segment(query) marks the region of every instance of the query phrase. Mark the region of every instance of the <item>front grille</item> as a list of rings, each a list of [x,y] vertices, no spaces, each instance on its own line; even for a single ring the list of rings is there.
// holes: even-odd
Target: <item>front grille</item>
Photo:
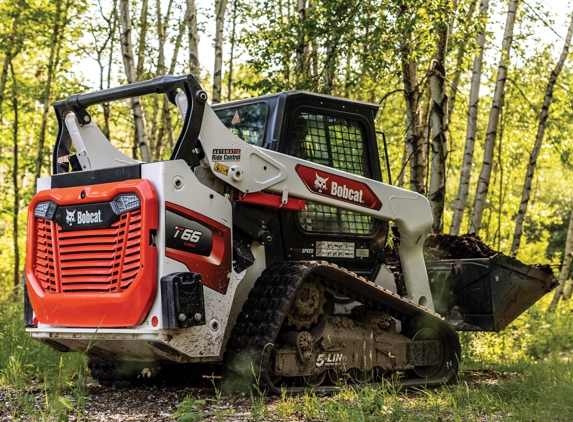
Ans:
[[[35,271],[42,288],[47,292],[63,293],[86,292],[118,292],[128,289],[138,273],[140,267],[141,217],[141,210],[136,210],[121,215],[120,219],[108,228],[68,231],[64,230],[54,221],[37,219],[37,234]]]

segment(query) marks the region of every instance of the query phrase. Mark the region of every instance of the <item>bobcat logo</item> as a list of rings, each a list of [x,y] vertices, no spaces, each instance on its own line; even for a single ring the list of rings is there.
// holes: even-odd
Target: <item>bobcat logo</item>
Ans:
[[[67,215],[66,218],[66,222],[70,225],[75,222],[75,210],[70,211],[66,210]]]
[[[322,191],[327,189],[326,184],[329,178],[321,178],[316,172],[316,179],[314,183],[314,187],[321,193],[322,193]]]

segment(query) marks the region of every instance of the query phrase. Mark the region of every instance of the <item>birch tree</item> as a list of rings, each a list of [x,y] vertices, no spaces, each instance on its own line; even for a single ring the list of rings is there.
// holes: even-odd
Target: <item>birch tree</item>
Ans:
[[[545,93],[543,105],[541,110],[536,138],[533,148],[531,152],[522,192],[522,196],[518,213],[516,219],[516,224],[510,253],[513,255],[517,254],[523,232],[523,227],[526,213],[530,197],[533,179],[539,154],[542,144],[550,106],[552,101],[554,88],[558,77],[564,65],[566,59],[568,55],[573,31],[573,16],[569,26],[563,49],[557,64],[551,73]]]
[[[147,32],[149,27],[148,18],[148,0],[141,0],[141,7],[139,27],[140,32],[139,34],[136,57],[137,57],[136,72],[136,79],[139,80],[142,78],[144,71],[144,65],[146,49],[146,42]]]
[[[190,73],[199,79],[200,73],[200,66],[198,50],[199,38],[197,24],[197,14],[195,2],[194,0],[186,0],[187,8],[185,18],[186,25],[188,33],[189,53],[189,65]]]
[[[462,39],[459,45],[456,58],[456,62],[451,80],[450,92],[448,100],[448,110],[447,115],[449,119],[452,115],[454,109],[457,93],[461,78],[462,72],[464,68],[463,64],[468,44],[468,35],[470,27],[470,22],[472,21],[478,0],[472,0],[464,20],[464,24],[461,29]],[[450,34],[452,34],[453,25],[450,25]],[[487,4],[487,0],[483,0],[485,1]],[[483,44],[481,48],[483,49]]]
[[[479,233],[484,209],[488,193],[492,170],[495,143],[500,114],[504,101],[505,85],[507,77],[507,68],[509,61],[511,46],[513,39],[513,29],[519,0],[510,0],[505,27],[501,53],[492,105],[484,144],[484,156],[475,197],[470,230],[471,233]]]
[[[121,46],[124,65],[128,83],[134,83],[137,81],[132,44],[131,33],[132,29],[129,5],[129,0],[120,0],[121,26]],[[135,132],[142,161],[146,162],[150,162],[150,156],[148,144],[148,138],[145,121],[143,113],[143,108],[139,97],[131,98],[132,111],[135,124]],[[134,156],[136,156],[137,149],[134,147]]]
[[[554,312],[562,296],[564,286],[569,274],[571,265],[571,261],[573,252],[573,212],[572,210],[570,217],[565,247],[565,253],[563,257],[563,260],[557,288],[555,290],[552,301],[549,308],[549,312]]]
[[[233,73],[234,57],[236,38],[237,7],[237,0],[233,0],[232,7],[232,22],[231,26],[230,47],[229,67],[227,77],[227,101],[231,101],[232,99]]]
[[[11,17],[12,23],[10,32],[7,40],[5,43],[3,51],[4,57],[1,74],[0,75],[0,106],[4,98],[4,93],[12,60],[17,53],[19,49],[17,38],[20,31],[21,11],[20,3],[17,3]]]
[[[443,214],[446,190],[446,162],[448,143],[448,117],[447,113],[448,99],[447,93],[445,61],[449,35],[449,26],[445,19],[437,24],[436,39],[436,54],[430,65],[429,79],[430,83],[430,90],[432,102],[430,116],[432,135],[431,147],[432,151],[429,199],[433,217],[433,223],[432,232],[437,233],[443,232]],[[447,7],[444,1],[440,11],[443,17],[447,16]]]
[[[479,94],[481,79],[484,49],[485,39],[485,33],[489,2],[488,0],[481,0],[479,14],[481,23],[479,32],[476,41],[478,53],[474,56],[468,109],[468,120],[466,132],[466,138],[457,196],[455,204],[454,213],[450,230],[450,235],[458,235],[460,230],[464,212],[466,206],[469,190],[471,171],[473,162],[475,142],[477,130],[477,124],[479,100]]]
[[[12,126],[13,146],[13,167],[12,172],[13,198],[13,209],[12,218],[14,258],[13,277],[13,287],[19,286],[20,281],[20,264],[19,241],[19,221],[18,221],[20,205],[19,172],[19,148],[18,144],[19,140],[19,102],[17,88],[17,83],[14,70],[12,63],[10,66],[12,75],[12,90],[13,122]]]
[[[213,92],[212,101],[215,105],[221,102],[221,87],[222,69],[223,53],[224,27],[225,15],[227,4],[227,0],[218,0],[216,3],[216,29],[214,49],[215,51],[214,70],[213,79]]]
[[[400,54],[401,66],[404,89],[404,97],[406,104],[406,140],[408,156],[410,160],[410,190],[425,195],[425,188],[426,158],[424,152],[424,140],[423,125],[421,120],[420,105],[421,96],[420,91],[420,85],[418,73],[418,66],[415,51],[414,36],[412,26],[406,21],[403,33],[400,37]],[[402,5],[398,14],[398,20],[407,20],[408,6]]]

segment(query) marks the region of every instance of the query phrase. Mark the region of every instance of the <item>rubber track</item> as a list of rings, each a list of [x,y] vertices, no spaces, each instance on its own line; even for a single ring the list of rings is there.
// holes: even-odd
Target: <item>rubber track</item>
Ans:
[[[447,364],[443,365],[438,374],[430,378],[406,379],[400,383],[405,386],[436,386],[451,380],[456,375],[460,350],[460,346],[458,336],[453,327],[438,314],[399,296],[345,269],[324,261],[292,261],[274,264],[263,272],[256,282],[246,301],[234,327],[227,345],[227,364],[226,377],[239,376],[239,383],[243,388],[257,382],[260,389],[276,393],[280,392],[279,388],[273,384],[269,366],[273,342],[275,341],[296,291],[304,279],[314,274],[319,276],[328,288],[362,303],[373,309],[388,313],[412,329],[430,327],[440,335]],[[333,391],[336,387],[327,386],[314,388],[315,391]],[[286,388],[288,392],[304,391],[305,387]]]

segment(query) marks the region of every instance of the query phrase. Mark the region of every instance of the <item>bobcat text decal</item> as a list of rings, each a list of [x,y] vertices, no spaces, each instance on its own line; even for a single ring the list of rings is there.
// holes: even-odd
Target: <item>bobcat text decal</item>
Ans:
[[[296,172],[309,190],[313,193],[372,209],[377,210],[381,208],[382,204],[380,200],[368,185],[365,183],[311,168],[300,164],[296,166]]]

